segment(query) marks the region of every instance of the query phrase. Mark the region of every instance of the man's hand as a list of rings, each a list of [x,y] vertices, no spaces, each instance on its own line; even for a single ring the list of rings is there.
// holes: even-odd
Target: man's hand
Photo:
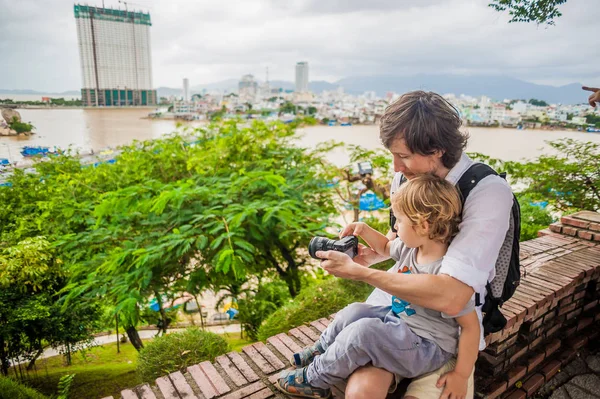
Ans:
[[[336,251],[317,251],[316,256],[321,259],[321,267],[334,276],[346,279],[351,279],[355,280],[364,268],[360,265],[354,262],[347,254]]]
[[[592,107],[596,107],[596,102],[600,102],[600,88],[598,88],[583,86],[582,89],[586,91],[590,91],[594,93],[589,96],[589,103]]]
[[[467,394],[468,386],[468,381],[469,377],[466,378],[455,371],[451,371],[441,376],[436,385],[439,388],[446,386],[439,399],[465,399]]]

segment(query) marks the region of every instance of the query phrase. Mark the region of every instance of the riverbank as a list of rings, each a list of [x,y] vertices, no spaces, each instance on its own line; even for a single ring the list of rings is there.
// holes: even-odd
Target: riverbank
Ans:
[[[154,119],[141,119],[149,114],[147,109],[55,109],[23,109],[19,110],[23,120],[30,121],[36,128],[38,134],[28,137],[0,137],[0,158],[8,158],[13,163],[23,160],[19,152],[23,146],[41,146],[78,149],[82,154],[98,153],[103,149],[116,147],[129,144],[136,140],[142,141],[157,138],[176,131],[179,124],[191,128],[202,127],[206,122],[195,121],[188,122]],[[467,127],[462,128],[470,135],[467,152],[479,152],[499,159],[515,161],[535,157],[551,150],[545,141],[561,139],[565,137],[583,141],[600,142],[600,134],[563,130],[520,130],[508,128]],[[332,126],[317,125],[298,129],[302,136],[297,143],[301,146],[313,148],[320,143],[333,140],[355,145],[360,145],[368,150],[382,148],[379,137],[379,125]],[[334,150],[329,160],[340,167],[348,163],[349,157],[343,150]]]

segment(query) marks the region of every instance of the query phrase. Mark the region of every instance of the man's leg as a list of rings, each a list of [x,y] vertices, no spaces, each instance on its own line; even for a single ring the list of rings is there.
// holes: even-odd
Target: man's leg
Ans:
[[[394,379],[394,375],[386,370],[370,365],[358,368],[349,378],[345,391],[345,399],[385,399],[388,393],[390,387]]]
[[[424,375],[414,378],[410,383],[405,394],[404,399],[439,399],[445,387],[437,388],[437,382],[440,377],[454,369],[456,364],[456,358],[453,358],[440,368]],[[474,373],[472,373],[468,381],[468,383],[466,399],[474,399]]]

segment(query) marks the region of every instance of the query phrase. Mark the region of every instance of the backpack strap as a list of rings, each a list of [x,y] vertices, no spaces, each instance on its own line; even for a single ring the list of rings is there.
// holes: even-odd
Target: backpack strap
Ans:
[[[496,171],[487,165],[482,163],[473,163],[463,174],[459,180],[457,186],[461,194],[462,205],[464,205],[468,196],[474,187],[484,178],[490,175],[499,175]],[[479,293],[475,293],[475,305],[480,307],[483,303]],[[489,293],[491,289],[489,282],[488,282],[486,287]]]
[[[390,228],[392,232],[397,233],[397,230],[395,229],[396,219],[394,215],[391,207],[390,206],[389,213],[389,218]],[[399,179],[399,181],[398,188],[407,181],[406,177],[402,174]],[[394,192],[390,193],[393,194],[393,193]]]
[[[475,163],[467,169],[458,181],[457,186],[460,192],[461,192],[463,205],[473,188],[484,178],[490,175],[498,175],[498,173],[488,165],[481,163]]]

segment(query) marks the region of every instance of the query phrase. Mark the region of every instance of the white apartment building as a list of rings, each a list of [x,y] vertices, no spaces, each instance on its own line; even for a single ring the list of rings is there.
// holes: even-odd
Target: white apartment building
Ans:
[[[295,86],[296,92],[309,92],[309,69],[308,62],[298,62],[296,65],[296,75]]]
[[[152,73],[150,39],[150,13],[104,8],[75,4],[74,7],[83,84],[81,91],[83,104],[87,106],[128,106],[155,105],[157,101],[156,91],[152,88]]]
[[[190,101],[190,95],[189,80],[188,78],[184,78],[183,81],[183,101],[186,102]]]

